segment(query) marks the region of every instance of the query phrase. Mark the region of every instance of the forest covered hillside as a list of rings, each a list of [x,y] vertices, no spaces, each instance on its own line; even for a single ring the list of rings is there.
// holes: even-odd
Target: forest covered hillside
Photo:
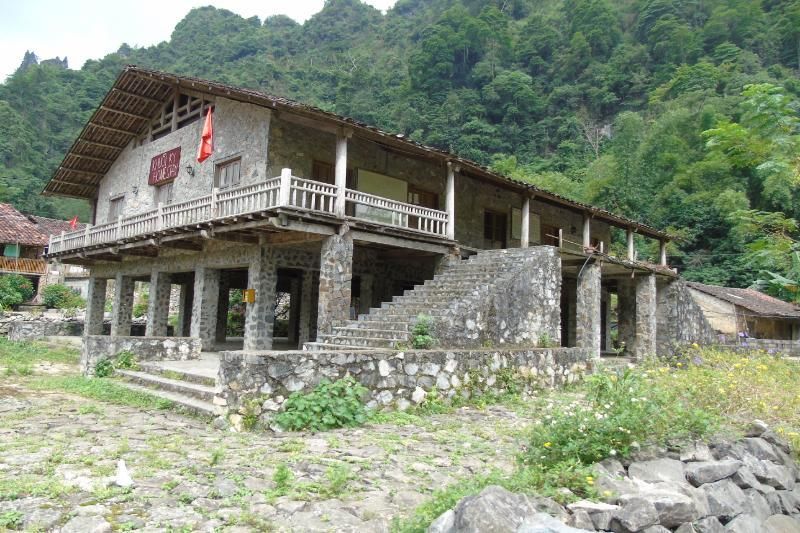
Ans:
[[[770,291],[788,299],[799,299],[800,257],[796,243],[800,213],[800,78],[800,0],[400,0],[385,14],[356,0],[327,0],[323,9],[302,25],[284,16],[246,19],[228,11],[209,7],[194,9],[178,22],[169,41],[143,49],[122,44],[117,52],[72,71],[55,62],[24,65],[0,87],[0,202],[11,202],[27,212],[66,218],[89,211],[77,201],[38,195],[82,126],[126,63],[226,82],[300,100],[460,154],[518,178],[671,231],[682,238],[670,248],[671,260],[689,279],[742,286],[764,278]],[[641,257],[655,253],[642,244]]]

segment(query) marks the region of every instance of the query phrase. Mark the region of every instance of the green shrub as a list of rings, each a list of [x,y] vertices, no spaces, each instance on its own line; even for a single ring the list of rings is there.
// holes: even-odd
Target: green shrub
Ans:
[[[431,333],[432,321],[432,317],[422,314],[418,316],[411,333],[411,343],[413,348],[418,349],[427,349],[432,348],[436,341]]]
[[[142,317],[146,315],[148,310],[149,294],[146,292],[142,292],[137,300],[134,304],[132,308],[132,316],[136,318]]]
[[[53,284],[45,287],[42,292],[44,305],[49,308],[65,309],[80,308],[85,307],[85,300],[74,290],[63,284]]]
[[[285,401],[285,410],[277,415],[275,419],[278,425],[285,429],[296,431],[306,429],[319,431],[342,427],[361,425],[367,420],[366,408],[361,399],[366,392],[366,388],[359,384],[351,376],[332,383],[324,379],[315,389],[308,393],[295,392]]]
[[[99,378],[103,378],[111,376],[114,372],[114,365],[111,359],[102,359],[97,362],[95,366],[94,375]]]
[[[0,309],[7,309],[30,300],[34,295],[34,288],[32,282],[26,277],[16,274],[11,274],[7,275],[0,275]]]
[[[115,368],[136,370],[135,369],[139,367],[136,361],[135,354],[129,351],[122,351],[117,354],[115,363],[114,364]]]

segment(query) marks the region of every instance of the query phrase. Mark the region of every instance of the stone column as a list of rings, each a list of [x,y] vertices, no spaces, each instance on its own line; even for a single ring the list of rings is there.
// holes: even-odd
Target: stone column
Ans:
[[[530,235],[530,198],[526,193],[524,197],[521,212],[521,218],[520,247],[525,248],[529,247]]]
[[[186,337],[191,335],[191,324],[193,297],[193,291],[194,287],[192,283],[184,283],[180,285],[180,291],[178,313],[176,323],[176,336]]]
[[[360,276],[359,293],[360,294],[359,301],[359,307],[358,312],[361,314],[367,314],[373,303],[373,287],[374,277],[370,274],[364,274]]]
[[[111,336],[129,336],[131,331],[132,312],[134,296],[134,288],[135,284],[133,278],[118,273],[115,280],[115,289],[112,314]]]
[[[216,342],[225,342],[227,335],[227,320],[230,302],[230,279],[221,272],[220,277],[217,308],[217,314],[215,332],[215,338]]]
[[[150,283],[150,289],[148,303],[148,310],[145,336],[152,337],[163,337],[167,336],[169,309],[169,305],[171,286],[171,276],[169,273],[153,270],[151,274]]]
[[[216,330],[217,312],[217,303],[219,292],[220,271],[202,266],[198,266],[195,271],[194,285],[193,290],[190,336],[201,340],[203,350],[213,350]]]
[[[98,278],[93,276],[89,278],[87,298],[87,306],[85,314],[85,318],[84,335],[102,335],[106,297],[107,285],[108,280],[103,278]]]
[[[298,340],[298,329],[301,306],[301,278],[292,278],[290,281],[290,304],[288,326],[288,332],[287,334],[289,345],[296,344]]]
[[[317,337],[319,342],[321,334],[330,334],[334,325],[349,318],[349,310],[351,299],[351,291],[353,252],[353,240],[350,231],[342,235],[332,235],[323,241],[321,251],[317,330]]]
[[[625,355],[631,355],[635,341],[636,309],[636,304],[634,286],[634,280],[628,279],[620,279],[618,283],[618,289],[617,293],[618,299],[617,313],[618,317],[618,341],[624,348]]]
[[[455,240],[455,173],[459,171],[459,167],[451,162],[447,162],[447,176],[445,194],[445,209],[448,215],[448,218],[446,228],[446,237],[451,240]]]
[[[272,346],[274,321],[274,310],[276,298],[277,272],[277,265],[274,255],[274,250],[270,247],[261,245],[256,248],[248,269],[248,288],[255,290],[255,302],[246,304],[244,334],[244,350],[270,350]]]
[[[304,343],[309,342],[311,338],[312,320],[312,314],[314,303],[312,296],[313,288],[313,271],[309,270],[302,271],[300,307],[300,320],[298,338],[298,344],[301,348]]]
[[[657,330],[657,298],[656,279],[654,274],[648,274],[636,278],[635,292],[636,310],[634,349],[632,351],[633,357],[640,360],[647,356],[656,356],[657,342],[656,336]]]
[[[590,349],[593,357],[600,358],[601,342],[601,267],[599,263],[595,262],[584,266],[577,280],[576,311],[576,347]]]

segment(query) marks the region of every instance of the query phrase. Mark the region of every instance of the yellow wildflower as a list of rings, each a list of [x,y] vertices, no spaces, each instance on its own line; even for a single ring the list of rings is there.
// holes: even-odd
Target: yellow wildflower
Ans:
[[[548,448],[550,448],[552,445],[552,443],[548,441],[543,444],[543,447]]]

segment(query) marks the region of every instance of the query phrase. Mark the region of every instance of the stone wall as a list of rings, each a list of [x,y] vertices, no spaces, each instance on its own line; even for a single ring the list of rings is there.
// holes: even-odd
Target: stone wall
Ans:
[[[795,356],[800,356],[800,340],[754,339],[756,338],[747,338],[736,344],[723,344],[724,347],[737,350],[764,350],[771,353],[782,353]]]
[[[201,351],[201,342],[198,338],[186,337],[139,337],[119,336],[115,337],[94,335],[84,336],[80,363],[82,372],[86,375],[93,375],[96,363],[103,359],[115,357],[120,352],[129,351],[135,354],[139,361],[167,359],[174,360],[186,360],[199,358]]]
[[[684,280],[661,281],[657,286],[656,333],[656,347],[658,355],[669,355],[676,346],[692,343],[705,344],[713,344],[717,342],[717,337],[699,305],[693,299]]]
[[[240,415],[255,405],[267,427],[273,413],[279,410],[287,397],[294,392],[309,392],[323,379],[333,381],[351,375],[369,390],[369,403],[372,407],[405,409],[412,405],[421,403],[434,388],[447,397],[457,394],[467,396],[489,390],[502,390],[512,376],[518,376],[521,382],[531,387],[553,387],[574,382],[591,370],[589,351],[575,348],[554,348],[550,349],[502,350],[438,350],[330,352],[289,351],[285,352],[222,352],[218,379],[219,391],[214,400],[221,414],[231,414],[234,425],[241,420]]]
[[[467,347],[476,348],[490,344],[494,346],[537,346],[544,337],[557,344],[560,339],[560,307],[561,269],[558,251],[555,247],[542,246],[508,252],[515,254],[504,262],[510,267],[481,283],[475,283],[476,289],[472,294],[447,310],[444,316],[436,316],[434,322],[435,335],[440,345],[450,347]]]
[[[18,341],[40,339],[44,337],[57,336],[81,336],[84,326],[83,321],[79,320],[63,320],[55,321],[38,319],[40,320],[23,320],[10,322],[8,326],[8,339],[14,341]]]

